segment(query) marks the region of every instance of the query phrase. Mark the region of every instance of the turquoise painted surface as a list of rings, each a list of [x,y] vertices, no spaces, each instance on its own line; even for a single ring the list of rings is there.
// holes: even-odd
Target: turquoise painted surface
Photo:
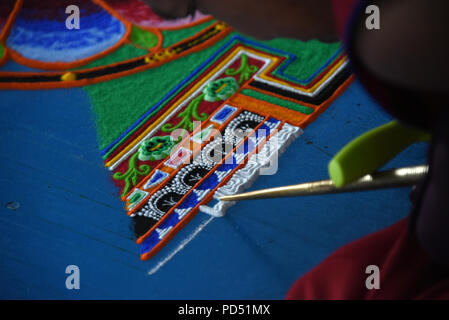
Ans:
[[[35,298],[88,299],[92,298],[207,299],[242,299],[283,298],[290,284],[340,246],[364,235],[390,225],[406,215],[409,209],[408,189],[376,191],[354,194],[321,196],[317,197],[244,201],[231,208],[225,218],[215,219],[177,255],[152,276],[147,273],[210,216],[200,213],[151,261],[140,261],[129,219],[122,208],[122,204],[98,153],[96,134],[88,97],[82,88],[36,91],[0,91],[0,284],[0,298]],[[256,189],[326,178],[328,161],[344,144],[363,132],[390,120],[363,91],[356,82],[292,144],[279,160],[279,170],[275,176],[260,176],[251,189]],[[389,165],[394,166],[423,163],[425,158],[425,144],[410,147]],[[81,290],[65,289],[65,267],[71,264],[79,265],[81,273]],[[8,209],[7,204],[13,201],[21,205],[15,211]]]

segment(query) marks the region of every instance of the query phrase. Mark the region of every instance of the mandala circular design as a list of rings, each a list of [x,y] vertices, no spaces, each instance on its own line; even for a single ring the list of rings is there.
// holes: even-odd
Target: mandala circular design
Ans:
[[[153,212],[157,215],[161,216],[165,214],[174,206],[179,202],[184,195],[184,193],[178,191],[171,187],[167,187],[160,190],[153,195],[148,202],[149,210]]]
[[[180,170],[180,171],[176,176],[174,182],[175,183],[174,187],[178,189],[180,188],[189,190],[198,182],[208,173],[212,170],[213,166],[209,164],[205,164],[194,164],[188,165]]]

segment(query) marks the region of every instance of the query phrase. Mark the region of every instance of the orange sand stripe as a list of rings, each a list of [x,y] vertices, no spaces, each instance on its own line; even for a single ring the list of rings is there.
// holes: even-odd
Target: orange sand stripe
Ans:
[[[307,116],[307,115],[276,105],[260,100],[240,94],[236,94],[230,99],[230,103],[234,105],[247,110],[253,112],[266,115],[269,115],[281,120],[286,120],[293,125],[298,126],[303,123]]]

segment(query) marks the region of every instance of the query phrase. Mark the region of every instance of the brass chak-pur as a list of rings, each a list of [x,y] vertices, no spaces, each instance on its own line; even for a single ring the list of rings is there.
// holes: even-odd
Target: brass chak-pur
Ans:
[[[337,188],[331,180],[324,180],[293,185],[260,190],[239,194],[219,197],[223,201],[231,201],[251,199],[274,198],[281,197],[304,196],[339,193],[363,191],[390,188],[395,188],[415,185],[424,179],[428,172],[428,165],[415,166],[393,169],[369,174],[352,183]]]

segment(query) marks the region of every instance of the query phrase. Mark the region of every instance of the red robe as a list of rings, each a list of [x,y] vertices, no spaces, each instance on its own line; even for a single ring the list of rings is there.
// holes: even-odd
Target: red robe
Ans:
[[[389,227],[342,247],[302,277],[292,286],[287,295],[286,299],[449,299],[449,266],[438,265],[424,250],[419,243],[416,230],[416,221],[417,213]],[[385,97],[377,100],[383,105],[388,105],[388,97],[394,95],[396,89],[380,81],[355,65],[355,71],[361,81],[375,97]],[[345,28],[359,0],[332,0],[337,29],[342,38],[345,33]],[[379,289],[367,289],[366,281],[373,273],[366,273],[366,268],[371,265],[379,267]],[[426,202],[423,210],[435,211],[430,200]],[[439,205],[442,211],[447,211],[447,199],[442,199],[446,205]],[[441,146],[434,143],[435,147],[431,147],[431,154]],[[436,221],[431,226],[433,230],[437,229]],[[448,172],[437,168],[444,175]]]

